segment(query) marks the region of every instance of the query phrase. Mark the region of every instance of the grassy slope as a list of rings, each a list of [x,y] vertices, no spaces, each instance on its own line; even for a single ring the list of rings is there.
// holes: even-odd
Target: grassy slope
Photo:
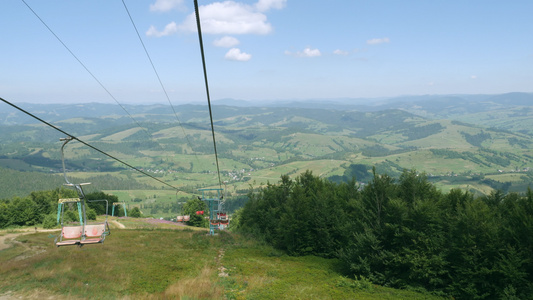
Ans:
[[[456,116],[452,116],[454,119],[487,127],[493,127],[518,132],[533,134],[533,110],[529,107],[516,107],[514,108],[510,108],[498,110],[494,110]]]
[[[358,281],[343,277],[338,273],[339,261],[312,257],[289,257],[269,247],[234,234],[224,233],[214,237],[205,236],[204,231],[160,229],[158,225],[143,224],[133,219],[121,220],[128,227],[137,229],[114,229],[103,245],[87,245],[82,248],[72,247],[55,248],[48,233],[34,233],[18,237],[15,246],[0,252],[0,278],[0,295],[20,296],[24,298],[34,298],[51,297],[55,298],[144,299],[174,298],[191,299],[384,299],[440,299],[432,296],[375,286],[365,281]]]

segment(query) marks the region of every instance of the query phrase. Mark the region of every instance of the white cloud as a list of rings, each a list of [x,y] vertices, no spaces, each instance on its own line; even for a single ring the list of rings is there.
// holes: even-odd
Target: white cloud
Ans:
[[[176,33],[178,30],[177,24],[174,22],[170,22],[172,23],[167,24],[164,29],[163,31],[158,31],[153,25],[147,30],[146,35],[152,37],[158,37],[167,36]]]
[[[371,45],[375,45],[385,43],[389,43],[390,41],[391,40],[387,37],[383,37],[385,38],[377,38],[371,39],[366,41],[367,44]]]
[[[470,78],[473,79],[477,79],[477,75],[471,75]]]
[[[255,5],[258,11],[265,12],[271,9],[272,8],[277,9],[281,9],[285,7],[287,0],[259,0]]]
[[[213,34],[267,34],[273,31],[271,24],[267,22],[267,18],[265,14],[257,11],[253,6],[231,1],[226,1],[222,2],[216,2],[199,7],[202,29],[202,33]],[[180,30],[191,32],[196,32],[197,28],[196,21],[196,15],[193,13],[187,17],[183,23],[179,26]]]
[[[336,55],[346,55],[350,54],[348,52],[343,50],[338,49],[332,52]]]
[[[229,60],[240,61],[247,61],[251,59],[251,54],[246,54],[248,53],[241,52],[241,50],[237,48],[232,48],[226,53],[225,58],[225,59]]]
[[[294,53],[289,51],[285,51],[285,54],[288,55],[300,57],[314,57],[321,56],[321,54],[320,50],[316,49],[311,49],[309,46],[302,51],[299,51]]]
[[[221,47],[228,48],[233,47],[239,44],[240,43],[239,40],[233,37],[229,36],[225,36],[219,39],[217,39],[212,43],[217,47]]]
[[[175,9],[182,9],[183,7],[183,0],[156,0],[156,2],[155,3],[150,5],[150,11],[166,12]]]
[[[298,53],[301,55],[299,56],[310,57],[321,56],[321,52],[317,49],[312,49],[308,47],[307,49],[306,47],[302,53]]]

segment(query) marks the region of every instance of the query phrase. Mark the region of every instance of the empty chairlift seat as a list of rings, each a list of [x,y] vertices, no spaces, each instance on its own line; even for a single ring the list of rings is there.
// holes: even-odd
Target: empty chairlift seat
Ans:
[[[60,236],[56,239],[55,244],[57,247],[71,245],[79,245],[82,234],[82,226],[63,226],[62,229]],[[59,238],[59,241],[56,240]]]
[[[106,224],[104,223],[102,224],[91,225],[87,225],[86,224],[84,233],[85,239],[84,239],[80,241],[80,245],[90,244],[103,243],[105,239],[107,233],[106,232]]]

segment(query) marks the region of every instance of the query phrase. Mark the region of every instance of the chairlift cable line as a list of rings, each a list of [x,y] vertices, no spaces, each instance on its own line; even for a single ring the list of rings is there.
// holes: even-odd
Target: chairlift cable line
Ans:
[[[171,102],[170,98],[153,62],[137,28],[134,21],[124,0],[122,0],[123,5],[125,9],[134,28],[140,42],[148,59],[157,78],[172,110],[180,126],[189,146],[193,149],[192,145],[180,121],[176,111],[174,107]],[[195,152],[193,150],[193,153],[198,160]]]
[[[206,92],[209,111],[213,143],[218,177],[220,189],[222,184],[220,173],[218,158],[217,152],[215,135],[210,97],[206,65],[204,50],[201,30],[201,26],[198,5],[197,0],[194,0],[195,13],[200,47],[202,61]]]
[[[178,188],[151,175],[123,161],[101,150],[70,134],[65,131],[42,119],[38,117],[10,102],[0,97],[0,100],[20,111],[37,120],[60,132],[73,139],[74,139],[88,147],[106,156],[127,166],[136,171],[157,181],[173,189],[178,190]]]
[[[147,129],[141,126],[140,124],[126,109],[113,95],[103,84],[88,68],[71,50],[59,37],[33,9],[27,4],[25,0],[21,0],[29,9],[40,21],[65,48],[79,63],[89,74],[106,92],[126,113],[137,125],[139,127],[144,130],[151,140],[153,140]],[[160,144],[156,142],[162,150],[163,147]]]

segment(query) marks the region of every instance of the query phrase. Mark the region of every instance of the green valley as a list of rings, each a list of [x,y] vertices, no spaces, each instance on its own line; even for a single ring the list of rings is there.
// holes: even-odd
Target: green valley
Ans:
[[[449,102],[448,111],[431,109],[430,103],[442,103],[431,98],[425,102],[417,98],[417,102],[409,107],[407,100],[387,105],[359,110],[315,108],[306,108],[304,104],[293,107],[239,107],[220,105],[214,107],[214,125],[221,175],[229,193],[234,196],[244,195],[250,187],[258,187],[278,180],[283,173],[294,176],[309,170],[323,178],[346,181],[355,176],[359,182],[366,183],[373,165],[381,173],[397,176],[405,169],[426,173],[431,181],[445,191],[458,186],[477,194],[487,194],[492,190],[519,191],[528,186],[532,178],[533,156],[531,135],[523,128],[524,115],[502,114],[498,120],[495,111],[490,109],[470,111],[460,114],[452,108],[465,104]],[[45,105],[27,104],[27,109],[40,112],[42,118],[95,147],[178,188],[183,196],[194,194],[198,188],[216,186],[218,182],[207,107],[196,105],[179,105],[175,116],[169,107],[164,105],[126,106],[131,114],[131,119],[112,105],[96,104],[70,105]],[[55,188],[61,186],[60,133],[13,110],[0,114],[1,127],[0,168],[4,169],[0,183],[0,197],[22,196],[38,188]],[[92,182],[95,190],[105,190],[120,196],[121,200],[133,205],[127,194],[118,191],[153,190],[157,197],[168,198],[165,186],[79,143],[70,143],[66,150],[66,161],[69,177]],[[350,170],[359,165],[366,166],[367,173],[352,174]],[[490,114],[494,119],[490,126],[478,114]],[[494,109],[518,109],[523,106],[494,105]]]

